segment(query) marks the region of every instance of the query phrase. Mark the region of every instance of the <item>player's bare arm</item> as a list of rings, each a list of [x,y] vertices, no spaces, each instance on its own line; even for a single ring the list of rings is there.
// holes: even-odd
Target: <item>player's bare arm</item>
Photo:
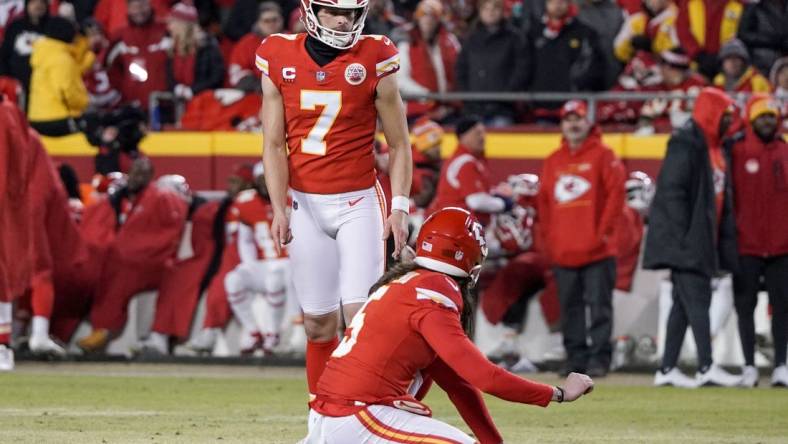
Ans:
[[[392,210],[384,228],[384,239],[390,235],[394,236],[395,246],[394,257],[398,257],[407,240],[408,234],[407,218],[409,210],[409,196],[412,179],[412,161],[408,129],[402,100],[399,92],[396,73],[382,78],[377,86],[375,104],[382,124],[385,137],[390,149],[390,174],[392,190]]]
[[[283,246],[290,242],[292,238],[289,227],[289,215],[287,211],[287,197],[289,178],[289,173],[287,161],[287,149],[285,138],[284,104],[281,94],[274,84],[267,76],[263,75],[262,80],[263,101],[262,118],[264,139],[263,146],[263,161],[265,172],[265,181],[269,192],[274,214],[271,228],[274,245],[279,255]]]

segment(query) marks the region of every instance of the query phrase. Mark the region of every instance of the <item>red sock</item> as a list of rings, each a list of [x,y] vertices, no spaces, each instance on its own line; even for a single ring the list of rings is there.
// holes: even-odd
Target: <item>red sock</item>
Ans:
[[[33,315],[44,317],[48,319],[51,318],[54,301],[54,290],[52,281],[50,276],[37,276],[32,279],[32,288],[31,303]]]
[[[317,384],[328,360],[331,354],[339,343],[339,339],[335,336],[332,340],[325,342],[315,342],[308,339],[306,349],[306,369],[308,386],[310,394],[315,394],[317,389]]]
[[[12,328],[12,306],[10,302],[0,302],[0,345],[9,345],[10,343]]]

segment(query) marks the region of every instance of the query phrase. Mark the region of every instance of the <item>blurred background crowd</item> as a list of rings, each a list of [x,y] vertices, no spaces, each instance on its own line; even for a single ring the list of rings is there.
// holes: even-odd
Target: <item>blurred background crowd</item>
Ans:
[[[788,92],[788,6],[784,0],[499,0],[459,1],[371,0],[364,32],[390,36],[401,53],[401,91],[410,97],[407,116],[412,119],[425,115],[441,123],[454,123],[463,102],[417,98],[429,93],[495,92],[567,93],[572,92],[677,92],[692,96],[704,85],[712,85],[731,93],[776,92],[779,96]],[[298,0],[176,2],[161,0],[93,0],[89,1],[3,0],[0,4],[0,74],[7,89],[23,99],[30,121],[41,134],[58,135],[94,129],[96,115],[131,104],[147,112],[154,129],[247,130],[259,128],[260,72],[253,67],[254,52],[260,41],[271,33],[303,31]],[[636,125],[646,132],[678,126],[689,116],[687,103],[679,98],[632,101],[609,100],[596,104],[594,111],[600,124]],[[485,124],[495,127],[521,123],[556,124],[562,100],[472,101],[462,109],[484,116]]]
[[[491,255],[479,287],[481,317],[497,328],[488,356],[519,372],[536,370],[520,342],[532,298],[538,298],[544,326],[558,338],[552,358],[567,362],[562,369],[602,376],[639,352],[644,364],[657,365],[656,356],[666,350],[662,373],[672,375],[687,326],[692,326],[698,348],[699,371],[721,385],[733,385],[731,377],[711,365],[710,342],[728,315],[736,309],[745,364],[754,367],[756,334],[751,320],[757,293],[764,284],[770,292],[775,346],[767,361],[782,369],[776,380],[788,384],[785,355],[788,308],[788,243],[776,225],[788,207],[788,148],[781,137],[788,107],[788,1],[690,0],[501,0],[457,1],[372,0],[364,32],[388,35],[401,51],[400,88],[407,101],[414,165],[410,218],[413,238],[424,218],[445,205],[469,208],[484,222]],[[159,175],[139,147],[149,130],[260,130],[260,76],[252,57],[261,40],[272,33],[302,31],[299,4],[293,0],[172,2],[153,0],[43,1],[0,1],[0,82],[5,155],[0,223],[3,284],[0,305],[14,303],[12,317],[0,306],[0,342],[43,354],[103,353],[127,326],[129,302],[143,291],[158,293],[147,326],[141,327],[132,347],[137,354],[215,353],[235,312],[229,293],[234,269],[245,260],[262,260],[270,234],[259,228],[267,218],[249,202],[267,202],[262,165],[238,163],[227,178],[227,191],[190,189],[187,177]],[[661,190],[697,189],[697,182],[677,183],[708,173],[714,192],[710,244],[672,237],[661,229],[646,250],[647,267],[680,270],[654,282],[650,291],[665,296],[644,330],[672,329],[682,335],[658,346],[652,333],[642,342],[614,341],[613,292],[629,293],[644,262],[642,251],[652,200]],[[702,138],[688,142],[675,133],[670,143],[701,146],[713,164],[680,177],[675,167],[655,178],[641,171],[628,171],[602,139],[603,132],[628,131],[643,135],[689,127]],[[560,132],[561,142],[540,168],[495,183],[485,162],[486,128],[502,128]],[[243,328],[226,350],[244,355],[299,350],[304,344],[294,298],[262,297],[258,328]],[[56,137],[82,132],[97,149],[94,180],[83,184],[69,165],[52,162],[38,135]],[[696,223],[698,200],[686,197],[659,226]],[[457,93],[547,93],[527,100],[466,100],[429,94]],[[732,254],[748,267],[703,262],[723,249],[723,228],[738,234]],[[611,94],[597,101],[558,100],[549,93],[647,93],[635,100]],[[387,146],[375,143],[380,183],[386,189]],[[452,128],[459,145],[450,158],[441,158],[446,128]],[[688,304],[684,285],[701,285],[688,293],[710,295],[698,304]],[[696,103],[701,92],[726,99],[701,106]],[[742,205],[760,195],[771,205]],[[251,240],[238,235],[244,225],[255,231]],[[699,260],[688,263],[675,258],[697,253]],[[715,315],[712,292],[724,301]],[[694,273],[696,280],[675,278],[682,272]],[[258,251],[249,257],[244,241]],[[735,195],[736,207],[722,205]],[[629,325],[642,320],[636,310]],[[723,215],[736,221],[723,225]]]

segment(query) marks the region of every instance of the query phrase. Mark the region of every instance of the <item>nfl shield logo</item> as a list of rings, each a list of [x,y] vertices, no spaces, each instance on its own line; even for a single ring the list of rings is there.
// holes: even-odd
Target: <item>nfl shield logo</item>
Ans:
[[[316,74],[316,79],[318,82],[322,82],[325,80],[326,76],[326,72],[322,71],[317,71]]]

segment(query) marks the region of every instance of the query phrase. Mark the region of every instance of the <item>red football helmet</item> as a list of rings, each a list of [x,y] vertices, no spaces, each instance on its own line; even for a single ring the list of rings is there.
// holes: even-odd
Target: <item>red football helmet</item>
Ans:
[[[354,46],[358,40],[362,32],[368,9],[369,0],[301,0],[301,6],[302,10],[301,19],[309,35],[336,49],[348,49]],[[354,21],[350,31],[337,31],[321,25],[317,17],[317,7],[324,7],[355,10]]]
[[[435,212],[426,220],[422,226],[417,239],[417,248],[415,262],[422,267],[457,277],[470,277],[475,282],[487,253],[487,248],[483,228],[479,222],[466,210],[454,207],[448,207]]]
[[[506,254],[516,254],[530,250],[533,244],[533,232],[534,218],[529,209],[519,206],[515,206],[510,213],[506,213],[496,214],[487,230],[491,229],[502,251]],[[491,244],[495,241],[491,240]]]
[[[156,184],[158,189],[165,191],[173,192],[188,202],[191,197],[191,191],[188,183],[183,176],[175,174],[171,174],[169,175],[164,175],[158,178]]]
[[[649,175],[641,171],[632,171],[625,183],[627,205],[642,214],[647,214],[655,193],[655,186]]]

